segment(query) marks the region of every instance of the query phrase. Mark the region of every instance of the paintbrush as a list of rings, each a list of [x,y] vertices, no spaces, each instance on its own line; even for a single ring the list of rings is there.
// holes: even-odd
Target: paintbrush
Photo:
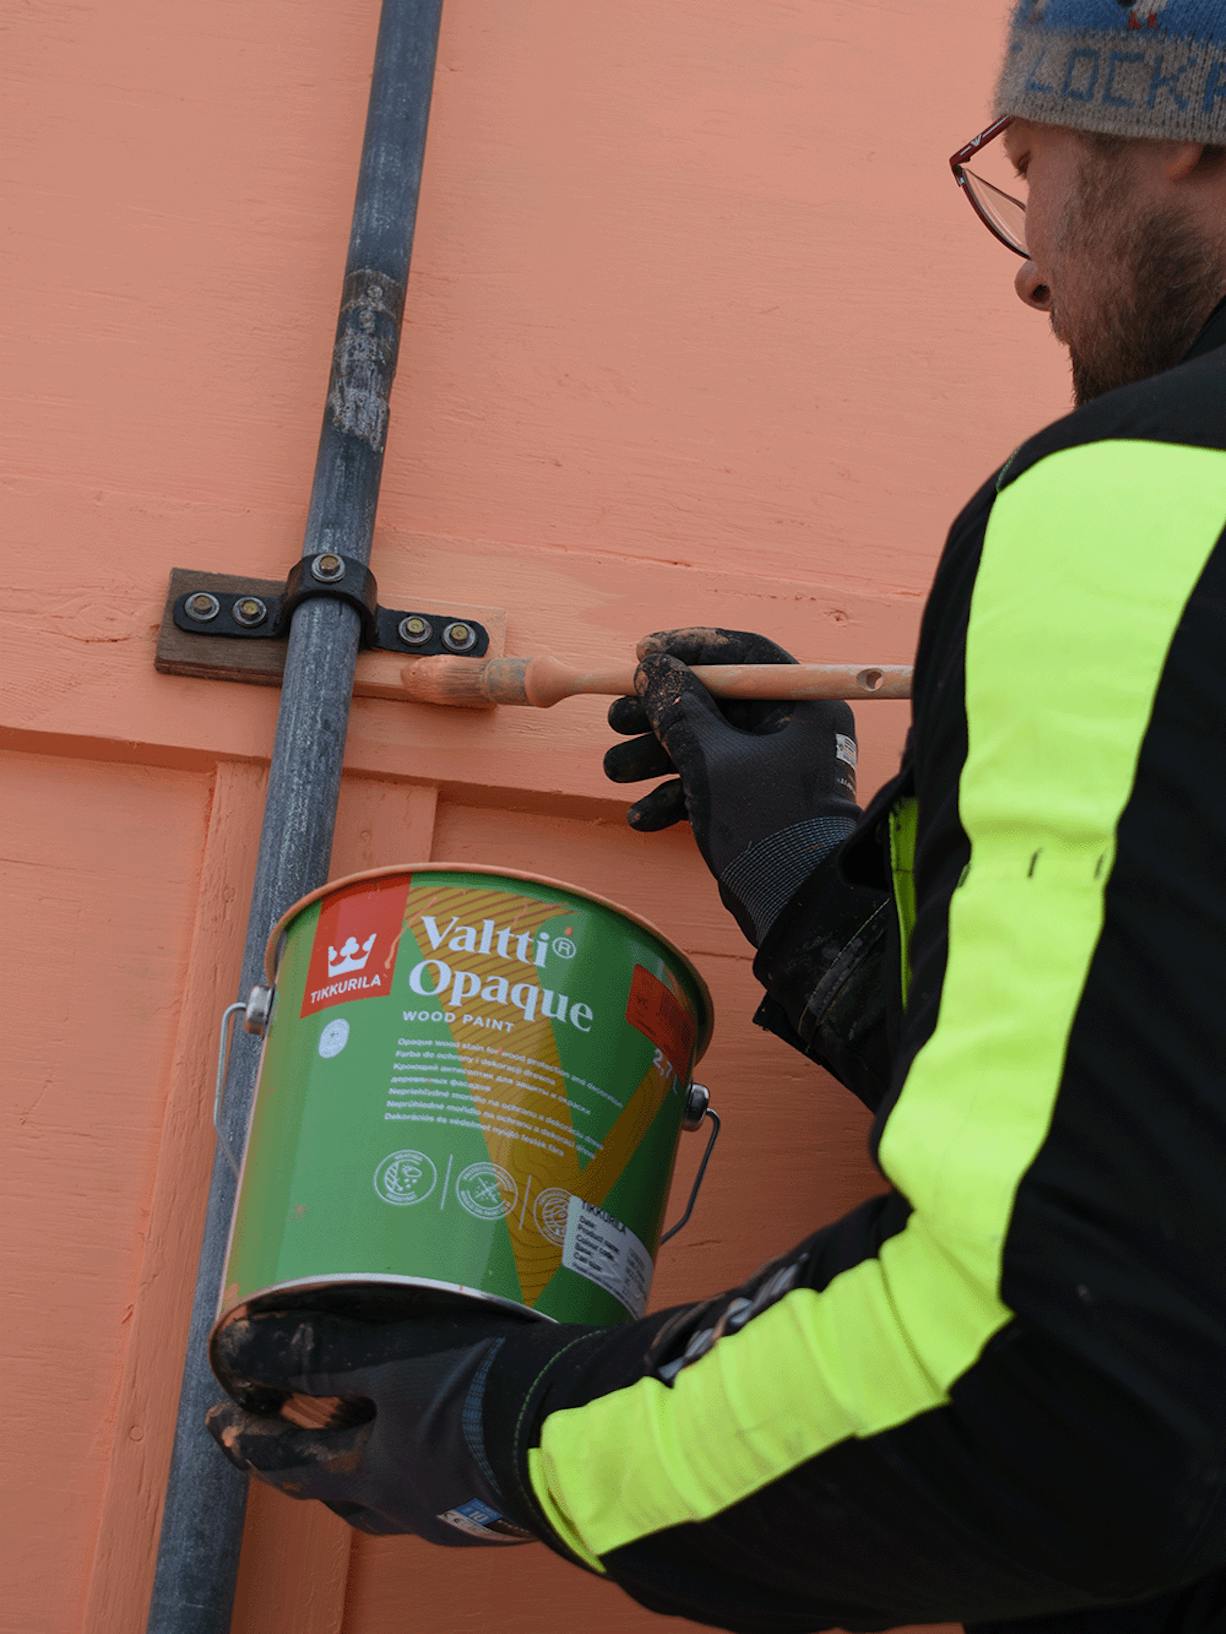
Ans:
[[[444,656],[415,659],[402,668],[404,691],[412,701],[461,707],[522,706],[548,708],[567,698],[580,695],[622,696],[634,694],[635,663],[612,664],[589,670],[580,670],[546,654],[533,658],[495,658],[483,660]],[[801,663],[793,665],[695,665],[691,672],[717,698],[785,701],[817,699],[869,700],[909,698],[913,671],[907,666]]]

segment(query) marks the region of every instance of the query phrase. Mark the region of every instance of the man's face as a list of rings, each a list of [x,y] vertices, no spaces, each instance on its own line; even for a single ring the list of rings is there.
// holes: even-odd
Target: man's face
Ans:
[[[1018,120],[1005,136],[1010,159],[1025,177],[1028,191],[1027,236],[1031,256],[1018,277],[1018,293],[1027,304],[1049,312],[1054,333],[1069,348],[1077,404],[1173,367],[1182,359],[1222,292],[1224,279],[1218,246],[1209,242],[1161,165],[1158,144],[1129,141],[1108,149],[1080,132]]]

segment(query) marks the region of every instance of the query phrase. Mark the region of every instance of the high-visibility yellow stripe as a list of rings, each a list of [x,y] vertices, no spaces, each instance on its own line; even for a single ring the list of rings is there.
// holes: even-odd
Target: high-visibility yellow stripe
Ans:
[[[1171,445],[1111,442],[1052,455],[1003,492],[993,508],[973,596],[966,652],[967,757],[959,787],[960,816],[971,843],[971,864],[950,902],[947,964],[936,1029],[917,1055],[879,1146],[882,1167],[914,1207],[906,1228],[823,1290],[796,1289],[680,1373],[671,1389],[651,1378],[547,1418],[530,1467],[533,1486],[549,1513],[564,1516],[568,1537],[590,1560],[676,1523],[708,1519],[848,1438],[873,1436],[947,1402],[950,1388],[1012,1316],[1001,1298],[1002,1255],[1016,1195],[1051,1126],[1069,1035],[1101,929],[1118,821],[1129,799],[1155,693],[1181,613],[1226,522],[1226,454]]]
[[[528,1453],[528,1477],[548,1521],[557,1535],[575,1555],[597,1573],[605,1576],[605,1570],[599,1558],[592,1553],[567,1516],[559,1507],[551,1492],[548,1480],[542,1472],[542,1455],[539,1448],[533,1448]]]
[[[892,887],[899,929],[901,997],[905,1009],[909,994],[911,941],[916,915],[916,895],[914,868],[918,828],[918,805],[915,797],[907,796],[897,801],[891,809],[888,817]]]

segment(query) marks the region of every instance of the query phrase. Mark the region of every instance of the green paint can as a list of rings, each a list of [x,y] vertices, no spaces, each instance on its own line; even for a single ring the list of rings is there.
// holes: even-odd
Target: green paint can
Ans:
[[[378,869],[332,883],[298,902],[272,930],[266,958],[267,987],[257,988],[246,1007],[247,1025],[265,1038],[214,1333],[253,1310],[298,1304],[397,1317],[435,1304],[474,1299],[526,1316],[581,1323],[617,1323],[640,1315],[646,1305],[680,1133],[702,1122],[707,1094],[690,1077],[711,1036],[712,1012],[708,988],[690,961],[651,925],[594,895],[548,879],[475,867],[431,864]]]

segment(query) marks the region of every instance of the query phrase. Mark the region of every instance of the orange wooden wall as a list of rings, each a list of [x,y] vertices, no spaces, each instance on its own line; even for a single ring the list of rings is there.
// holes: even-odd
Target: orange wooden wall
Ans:
[[[6,1418],[0,1634],[130,1634],[143,1626],[209,1155],[213,1022],[233,994],[277,696],[268,690],[155,675],[153,637],[172,564],[276,577],[299,552],[335,314],[377,21],[378,1],[1,0],[0,457],[5,575],[0,593],[4,1059],[0,1350]],[[744,0],[446,0],[423,196],[374,561],[385,602],[478,600],[507,610],[511,650],[615,655],[652,627],[707,621],[765,630],[808,657],[906,662],[947,522],[995,463],[1067,400],[1061,359],[1009,288],[1013,268],[957,198],[944,159],[985,120],[1006,1]],[[655,1292],[662,1302],[717,1290],[868,1192],[864,1117],[844,1093],[749,1024],[755,989],[742,946],[685,834],[634,837],[598,767],[606,736],[596,702],[481,719],[369,700],[355,705],[334,870],[432,856],[544,869],[652,913],[697,957],[719,1001],[718,1037],[705,1069],[725,1115],[725,1141],[691,1230],[665,1253]],[[351,1535],[331,1515],[255,1494],[234,1622],[239,1634],[575,1634],[632,1634],[663,1625],[541,1551],[455,1555]],[[893,769],[905,723],[901,705],[862,709],[865,793]]]

